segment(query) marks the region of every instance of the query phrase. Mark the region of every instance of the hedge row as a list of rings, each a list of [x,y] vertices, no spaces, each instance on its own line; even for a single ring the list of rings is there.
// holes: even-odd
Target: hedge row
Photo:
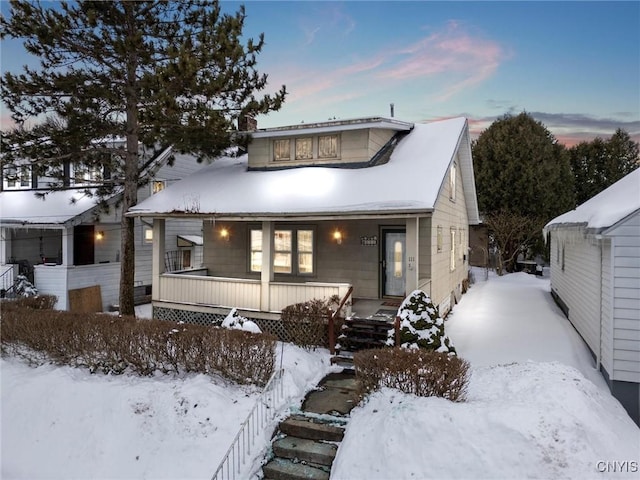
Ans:
[[[35,304],[29,307],[2,301],[1,340],[3,354],[19,355],[34,363],[48,362],[86,368],[93,372],[99,371],[118,374],[128,371],[141,375],[151,375],[155,372],[170,373],[194,372],[208,374],[218,374],[239,383],[266,384],[274,369],[276,338],[271,335],[155,320],[138,320],[132,317],[121,317],[104,314],[73,313],[41,309],[42,303],[34,300]]]
[[[365,394],[385,386],[420,396],[438,396],[454,401],[464,401],[469,377],[469,363],[454,355],[418,349],[388,348],[358,351],[354,355],[354,364],[356,372]]]

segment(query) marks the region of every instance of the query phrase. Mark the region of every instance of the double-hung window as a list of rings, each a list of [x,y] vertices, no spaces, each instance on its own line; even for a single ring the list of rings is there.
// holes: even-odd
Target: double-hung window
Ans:
[[[278,228],[274,229],[273,246],[273,271],[278,274],[309,275],[314,274],[314,244],[315,230],[307,227],[301,228]],[[249,267],[251,272],[260,272],[262,267],[262,229],[255,228],[250,230],[250,238]]]

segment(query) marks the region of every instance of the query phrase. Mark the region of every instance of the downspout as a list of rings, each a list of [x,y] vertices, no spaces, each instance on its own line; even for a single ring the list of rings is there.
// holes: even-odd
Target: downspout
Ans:
[[[599,298],[598,302],[599,306],[598,311],[599,324],[598,335],[598,352],[596,358],[596,370],[600,371],[601,364],[602,346],[602,330],[603,326],[602,307],[603,281],[603,249],[604,243],[601,235],[597,235],[596,239],[599,245],[600,261],[600,273],[599,294]]]

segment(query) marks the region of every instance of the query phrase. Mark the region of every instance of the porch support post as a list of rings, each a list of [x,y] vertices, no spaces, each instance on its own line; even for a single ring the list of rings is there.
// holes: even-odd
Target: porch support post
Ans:
[[[2,227],[0,230],[0,264],[7,264],[12,254],[11,250],[12,244],[12,231],[8,228]]]
[[[262,221],[262,256],[261,279],[261,292],[260,307],[262,311],[270,311],[270,284],[273,280],[273,263],[272,259],[273,243],[273,222],[269,221]]]
[[[408,294],[418,288],[419,271],[418,267],[419,239],[419,217],[407,218],[406,223],[406,273],[406,293]]]
[[[62,264],[68,266],[73,266],[73,255],[74,233],[74,226],[68,226],[62,230]]]
[[[160,276],[165,270],[165,220],[160,218],[154,218],[153,223],[153,242],[152,265],[152,300],[158,300],[160,297]]]

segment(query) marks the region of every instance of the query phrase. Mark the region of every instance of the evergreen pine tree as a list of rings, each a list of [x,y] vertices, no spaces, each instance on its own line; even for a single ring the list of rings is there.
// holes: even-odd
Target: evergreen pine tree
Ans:
[[[404,348],[419,348],[438,352],[456,354],[455,349],[445,334],[444,321],[440,316],[437,308],[426,293],[420,290],[415,290],[405,298],[398,310],[398,315],[400,319],[400,345]],[[391,328],[388,335],[387,345],[393,346],[395,342],[395,331]]]
[[[484,216],[499,247],[506,271],[514,271],[517,254],[529,250],[542,251],[542,228],[551,219],[575,206],[572,175],[566,150],[543,125],[525,112],[515,116],[507,115],[497,120],[473,142],[472,151],[479,209]],[[500,230],[500,226],[507,226],[508,230]]]
[[[195,154],[199,161],[214,158],[235,142],[242,141],[234,130],[238,118],[279,109],[285,98],[285,86],[272,95],[255,96],[267,86],[267,76],[256,71],[257,57],[264,45],[263,35],[256,41],[242,38],[246,10],[242,7],[234,14],[223,14],[218,1],[89,1],[39,4],[21,0],[12,0],[10,14],[0,19],[1,37],[22,38],[27,51],[40,59],[40,69],[25,68],[21,74],[5,73],[2,78],[1,97],[18,127],[3,133],[3,164],[8,165],[28,159],[36,170],[43,170],[62,179],[68,171],[68,163],[82,164],[87,168],[106,167],[121,180],[105,182],[98,190],[86,192],[103,197],[119,189],[123,194],[121,206],[124,213],[137,202],[137,190],[141,183],[140,144],[149,150],[173,147],[175,152]],[[133,294],[134,272],[134,219],[122,215],[120,310],[124,314],[134,314]],[[125,146],[117,148],[95,140],[115,137],[126,138]],[[39,121],[33,128],[25,128],[25,121]],[[55,187],[66,186],[62,180]]]

